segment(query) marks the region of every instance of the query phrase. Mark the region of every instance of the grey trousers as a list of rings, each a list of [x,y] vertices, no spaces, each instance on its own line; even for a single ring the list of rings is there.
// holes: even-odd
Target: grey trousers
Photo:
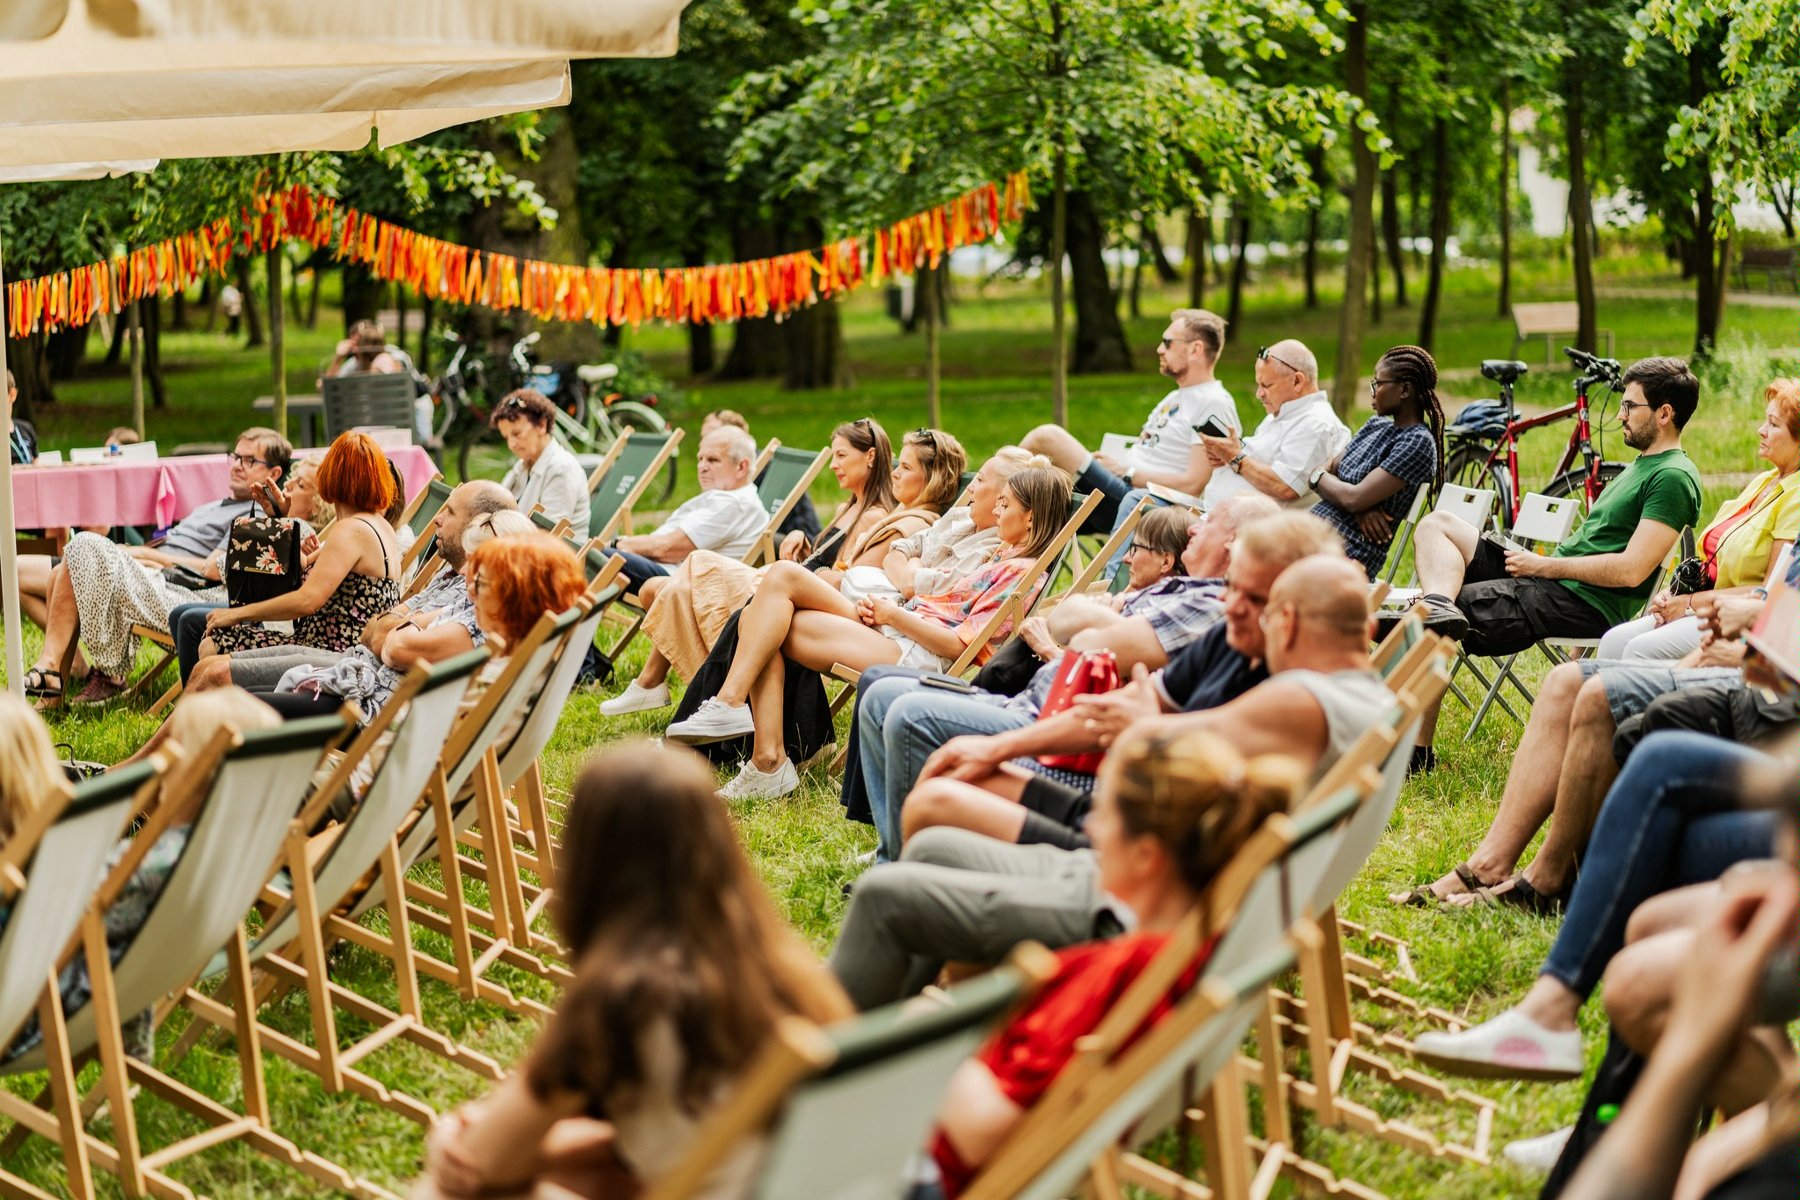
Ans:
[[[247,649],[230,654],[231,679],[235,685],[248,689],[273,689],[289,669],[301,666],[325,668],[332,666],[345,656],[340,653],[297,645],[282,645]]]
[[[1036,940],[1054,949],[1116,934],[1123,928],[1099,887],[1097,868],[1091,850],[1070,851],[1046,845],[1014,845],[961,829],[938,827],[922,831],[907,843],[900,861],[873,866],[857,883],[830,966],[860,1011],[910,996],[933,981],[945,961],[997,962],[1021,941]]]

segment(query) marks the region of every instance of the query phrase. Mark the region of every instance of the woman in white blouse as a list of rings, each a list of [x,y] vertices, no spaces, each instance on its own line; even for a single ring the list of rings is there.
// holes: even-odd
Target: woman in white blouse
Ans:
[[[535,505],[543,505],[544,515],[553,522],[569,520],[569,537],[585,541],[589,528],[590,506],[586,475],[574,455],[553,436],[555,408],[547,398],[532,389],[520,389],[505,396],[490,417],[491,425],[500,433],[517,460],[501,482],[516,499],[520,510],[529,513]]]

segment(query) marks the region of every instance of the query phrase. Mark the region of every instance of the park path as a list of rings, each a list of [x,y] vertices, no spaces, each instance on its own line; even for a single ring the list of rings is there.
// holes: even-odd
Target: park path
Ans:
[[[1601,298],[1673,300],[1694,301],[1694,290],[1687,288],[1665,287],[1624,287],[1597,287],[1597,295]],[[1739,305],[1750,307],[1800,309],[1800,294],[1783,294],[1734,290],[1727,293],[1727,308]]]

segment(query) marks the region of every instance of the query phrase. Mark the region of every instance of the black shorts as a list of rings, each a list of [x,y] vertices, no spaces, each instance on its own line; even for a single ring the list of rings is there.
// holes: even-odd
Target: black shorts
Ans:
[[[1091,844],[1080,828],[1092,804],[1092,794],[1043,776],[1034,775],[1026,784],[1019,801],[1026,810],[1025,821],[1019,837],[1019,844],[1046,844],[1068,849],[1086,848]]]
[[[1132,490],[1130,485],[1095,460],[1091,461],[1074,482],[1076,492],[1099,492],[1103,499],[1086,519],[1078,532],[1084,534],[1109,535],[1117,522],[1122,500]]]
[[[1461,645],[1468,653],[1486,656],[1504,656],[1518,653],[1549,637],[1598,638],[1613,626],[1611,620],[1559,581],[1534,578],[1518,578],[1507,575],[1503,549],[1485,538],[1479,541],[1456,603],[1470,623]]]

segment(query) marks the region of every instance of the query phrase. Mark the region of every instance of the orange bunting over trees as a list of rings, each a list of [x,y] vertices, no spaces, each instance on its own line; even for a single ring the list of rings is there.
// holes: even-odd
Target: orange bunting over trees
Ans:
[[[6,285],[6,327],[10,338],[84,325],[103,312],[116,314],[134,300],[171,294],[227,270],[234,255],[257,253],[289,239],[329,250],[338,261],[360,263],[376,276],[432,299],[499,310],[523,310],[540,319],[634,326],[645,321],[705,323],[784,314],[806,305],[939,262],[955,249],[992,240],[1005,222],[1018,222],[1032,203],[1025,174],[1009,175],[1002,189],[991,183],[875,231],[870,238],[848,237],[821,247],[746,262],[677,268],[582,267],[492,254],[424,235],[347,207],[301,186],[261,196],[236,217],[218,217],[197,230],[93,264]]]

